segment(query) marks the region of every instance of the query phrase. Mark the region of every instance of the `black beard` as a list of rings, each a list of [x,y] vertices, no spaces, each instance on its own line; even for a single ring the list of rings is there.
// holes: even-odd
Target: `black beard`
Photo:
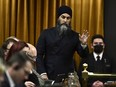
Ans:
[[[60,24],[58,21],[57,25],[57,29],[60,37],[61,36],[68,35],[69,34],[71,30],[71,26],[66,24],[67,23]]]

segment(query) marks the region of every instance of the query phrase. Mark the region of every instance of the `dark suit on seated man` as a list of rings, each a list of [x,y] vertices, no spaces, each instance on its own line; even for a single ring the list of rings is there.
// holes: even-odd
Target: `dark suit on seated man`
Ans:
[[[83,63],[87,63],[88,64],[88,68],[86,69],[90,72],[97,73],[111,73],[111,65],[110,60],[108,56],[105,52],[104,50],[105,46],[104,39],[101,35],[95,35],[92,37],[91,46],[92,50],[93,48],[93,52],[88,55],[88,59],[87,57],[84,61],[83,59],[80,65],[79,72],[82,72],[82,65]],[[107,81],[106,80],[102,78],[103,79],[99,78],[95,78],[97,77],[93,78],[89,78],[88,80],[88,84],[89,86],[87,87],[90,87],[93,83],[94,82],[98,80],[103,82]]]
[[[4,74],[4,79],[1,83],[1,87],[23,87],[20,85],[23,81],[23,80],[28,78],[28,74],[30,74],[32,69],[32,65],[30,60],[26,55],[24,52],[20,52],[15,54],[8,60],[7,64],[7,68]]]

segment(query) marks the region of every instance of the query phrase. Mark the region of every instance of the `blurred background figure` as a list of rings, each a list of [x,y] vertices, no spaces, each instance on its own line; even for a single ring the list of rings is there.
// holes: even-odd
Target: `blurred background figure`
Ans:
[[[8,61],[11,56],[17,52],[22,51],[28,51],[29,49],[28,44],[27,46],[26,42],[22,41],[17,41],[19,42],[15,42],[11,47],[9,50],[9,52],[7,54],[6,61]]]
[[[29,74],[29,77],[27,81],[25,81],[25,86],[28,87],[39,87],[40,85],[39,81],[38,78],[39,80],[38,76],[35,75],[35,73],[31,73],[33,74]],[[28,49],[27,54],[30,59],[31,60],[34,67],[33,69],[36,69],[35,64],[36,64],[37,52],[36,48],[31,44],[29,43],[27,43],[29,47],[29,51]]]
[[[36,62],[37,54],[37,50],[36,49],[32,44],[28,43],[26,44],[29,46],[29,50],[28,53],[31,59]]]
[[[3,74],[5,70],[5,65],[4,65],[2,60],[0,58],[0,87],[1,87],[1,83],[4,79]]]
[[[93,87],[104,87],[104,86],[103,82],[99,81],[95,81],[92,86]]]
[[[8,53],[8,55],[6,59],[6,64],[8,60],[9,62],[10,57],[16,53],[21,51],[26,52],[26,54],[31,61],[31,62],[33,65],[34,67],[37,55],[37,50],[36,49],[32,44],[24,42],[25,41],[19,41],[15,43],[14,43],[10,49]],[[39,82],[37,76],[35,74],[31,73],[30,75],[29,73],[29,78],[25,81],[23,82],[25,82],[25,86],[28,87],[30,86],[33,87],[36,85],[37,87],[39,84]],[[24,86],[24,83],[21,84]]]
[[[14,43],[20,41],[15,37],[10,37],[6,38],[6,39],[2,45],[0,49],[0,57],[4,60],[6,60],[7,55],[9,51],[9,50]]]
[[[9,61],[8,59],[6,66],[7,64],[6,70],[4,74],[4,81],[1,82],[1,87],[22,87],[20,86],[18,85],[20,84],[26,79],[28,79],[28,75],[33,72],[31,71],[33,67],[31,62],[29,58],[28,57],[25,52],[18,52],[14,54],[9,58]]]
[[[6,38],[6,40],[11,39],[13,39],[18,42],[19,41],[21,41],[19,39],[14,36],[9,36],[11,37]]]

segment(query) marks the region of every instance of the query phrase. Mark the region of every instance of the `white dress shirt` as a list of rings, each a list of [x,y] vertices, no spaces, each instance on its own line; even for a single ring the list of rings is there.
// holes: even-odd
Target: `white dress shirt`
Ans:
[[[101,57],[100,58],[100,60],[102,60],[103,52],[99,54],[99,55],[94,52],[93,51],[93,55],[96,62],[97,60],[97,56]]]
[[[6,71],[6,75],[8,79],[10,86],[11,87],[15,87],[15,84],[8,71]]]

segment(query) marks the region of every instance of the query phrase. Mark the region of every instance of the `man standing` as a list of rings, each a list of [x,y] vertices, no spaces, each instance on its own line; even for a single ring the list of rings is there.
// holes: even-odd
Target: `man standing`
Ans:
[[[71,29],[71,25],[72,11],[70,7],[66,6],[61,6],[58,10],[57,14],[58,18],[56,27],[53,27],[42,32],[38,40],[37,47],[37,72],[42,75],[40,76],[44,79],[49,79],[57,81],[55,82],[60,82],[62,79],[67,77],[68,73],[73,72],[74,72],[74,61],[73,56],[75,51],[77,51],[79,55],[83,58],[87,56],[88,52],[87,42],[88,36],[89,36],[87,31],[86,31],[81,35],[80,35]]]

